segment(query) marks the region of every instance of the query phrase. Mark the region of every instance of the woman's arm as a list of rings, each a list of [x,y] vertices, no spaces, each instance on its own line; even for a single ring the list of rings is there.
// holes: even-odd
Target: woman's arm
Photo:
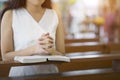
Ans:
[[[2,59],[5,60],[13,60],[14,56],[18,56],[16,55],[22,56],[31,55],[34,51],[35,50],[29,49],[29,48],[24,50],[18,51],[15,52],[14,50],[14,46],[12,45],[14,45],[13,41],[13,37],[12,24],[12,12],[10,9],[8,12],[7,10],[3,16],[1,23],[1,47]]]
[[[62,24],[62,20],[60,18],[59,20],[59,24],[57,29],[56,38],[56,47],[57,51],[62,52],[60,53],[65,53],[65,46],[64,37],[65,33],[64,35],[64,29]]]
[[[59,21],[59,22],[56,33],[56,47],[57,51],[62,52],[60,53],[65,53],[65,44],[64,40],[65,36],[64,38],[65,33],[63,24],[62,19],[58,6],[54,3],[53,7],[57,13]]]
[[[27,56],[32,55],[38,53],[48,53],[44,51],[40,46],[40,44],[37,44],[22,50],[16,51],[14,51],[14,44],[13,40],[14,42],[13,38],[12,23],[12,12],[10,9],[8,12],[7,10],[3,16],[1,23],[1,47],[2,59],[5,60],[14,60],[12,59],[16,56]]]

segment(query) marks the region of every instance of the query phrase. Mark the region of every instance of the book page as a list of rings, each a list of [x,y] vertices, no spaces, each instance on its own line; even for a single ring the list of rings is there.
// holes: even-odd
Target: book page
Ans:
[[[42,62],[46,62],[47,60],[47,58],[42,56],[16,56],[15,55],[14,60],[22,63],[33,63]]]

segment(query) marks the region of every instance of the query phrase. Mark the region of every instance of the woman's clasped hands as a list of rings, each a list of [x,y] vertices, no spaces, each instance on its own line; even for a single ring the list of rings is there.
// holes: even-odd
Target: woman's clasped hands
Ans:
[[[53,49],[55,49],[54,46],[54,41],[52,37],[51,37],[49,33],[45,33],[47,34],[43,34],[38,40],[38,42],[36,48],[36,52],[37,54],[48,55],[52,55],[53,54],[55,50]]]

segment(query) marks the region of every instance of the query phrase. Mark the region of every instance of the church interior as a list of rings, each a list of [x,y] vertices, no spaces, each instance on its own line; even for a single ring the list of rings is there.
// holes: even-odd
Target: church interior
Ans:
[[[61,15],[61,17],[63,21],[64,28],[64,32],[65,38],[64,36],[65,48],[65,56],[70,57],[71,61],[69,63],[65,62],[54,62],[46,63],[44,64],[49,64],[51,63],[56,64],[59,70],[59,73],[51,74],[44,74],[27,76],[23,77],[24,76],[16,77],[10,77],[8,76],[10,68],[14,66],[22,66],[35,65],[39,65],[43,63],[24,64],[13,62],[3,62],[1,56],[0,57],[0,80],[120,80],[120,0],[52,0],[53,4],[53,6]],[[1,13],[2,11],[7,4],[7,0],[0,0],[0,9]]]

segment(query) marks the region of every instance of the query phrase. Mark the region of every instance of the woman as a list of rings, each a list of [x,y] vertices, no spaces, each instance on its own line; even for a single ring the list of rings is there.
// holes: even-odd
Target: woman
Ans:
[[[54,48],[55,55],[62,53],[64,53],[64,37],[62,24],[60,19],[56,13],[54,9],[53,11],[51,4],[51,0],[10,0],[9,6],[4,10],[1,23],[1,48],[2,58],[4,61],[13,60],[15,56],[21,56],[40,55],[48,55],[52,54]],[[11,68],[9,76],[20,76],[33,75],[43,73],[53,73],[58,72],[58,71],[55,65],[51,64],[47,65],[31,66],[18,67],[15,67]]]

